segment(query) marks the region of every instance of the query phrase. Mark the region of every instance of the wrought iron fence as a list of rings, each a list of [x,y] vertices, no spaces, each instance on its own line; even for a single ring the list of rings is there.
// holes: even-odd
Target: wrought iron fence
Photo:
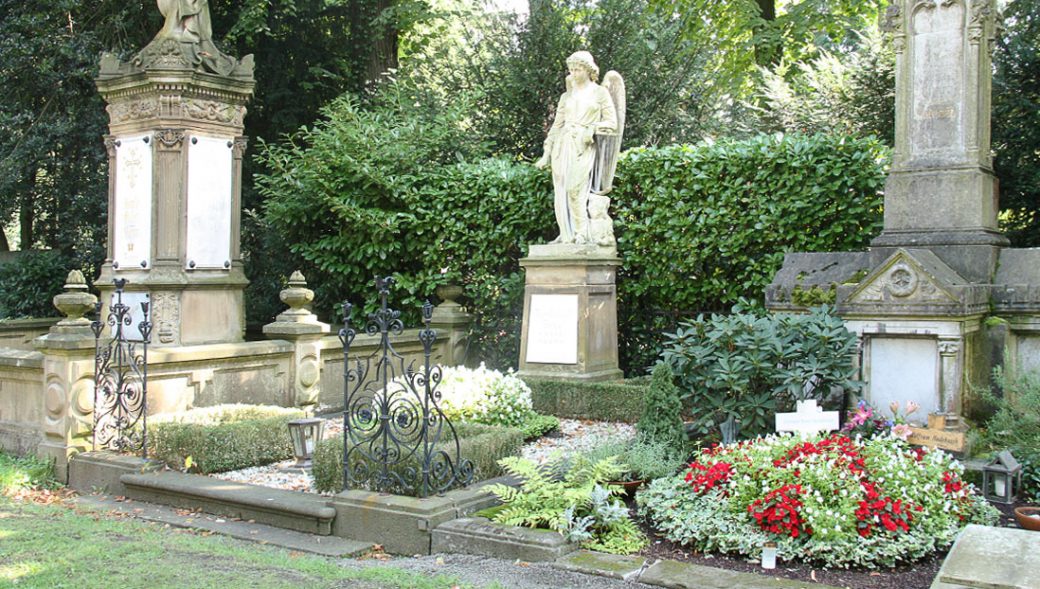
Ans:
[[[351,360],[350,347],[358,332],[351,325],[352,304],[343,302],[344,326],[339,332],[344,354],[344,443],[343,464],[345,489],[363,488],[381,492],[410,494],[423,497],[470,483],[474,473],[473,462],[462,457],[458,435],[453,425],[439,407],[441,395],[437,389],[442,377],[441,367],[431,365],[431,352],[437,334],[430,326],[433,306],[427,301],[422,310],[424,326],[418,337],[423,347],[423,366],[417,371],[413,361],[406,366],[404,357],[395,350],[390,338],[401,334],[404,328],[399,312],[388,307],[388,297],[393,278],[376,279],[381,308],[368,316],[362,332],[380,337],[380,345],[368,356]]]
[[[134,326],[134,313],[131,306],[122,301],[127,280],[117,278],[112,302],[105,317],[101,315],[103,303],[99,301],[96,306],[97,318],[91,325],[95,338],[95,389],[93,431],[93,450],[110,449],[120,452],[140,451],[143,458],[147,458],[147,354],[152,328],[149,316],[149,301],[140,302],[141,320]],[[139,339],[134,334],[135,328]]]

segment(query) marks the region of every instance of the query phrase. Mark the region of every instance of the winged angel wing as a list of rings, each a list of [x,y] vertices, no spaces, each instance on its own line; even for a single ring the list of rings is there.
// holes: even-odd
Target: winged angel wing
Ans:
[[[603,79],[602,85],[609,93],[614,104],[617,118],[617,132],[612,134],[596,134],[596,159],[593,172],[592,187],[592,192],[603,195],[611,191],[622,141],[626,116],[626,93],[624,81],[618,72],[611,70],[606,73]]]

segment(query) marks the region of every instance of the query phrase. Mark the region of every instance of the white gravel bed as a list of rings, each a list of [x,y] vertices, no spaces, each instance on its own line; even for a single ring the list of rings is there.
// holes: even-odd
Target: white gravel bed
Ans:
[[[521,449],[521,455],[542,464],[555,454],[588,450],[606,441],[618,439],[632,439],[635,435],[635,428],[630,424],[560,419],[560,435],[552,437],[544,437],[527,444]],[[293,467],[294,459],[265,466],[249,468],[210,475],[218,479],[253,484],[287,490],[317,493],[311,472]],[[327,439],[331,437],[342,435],[342,420],[338,418],[326,420],[323,438]]]

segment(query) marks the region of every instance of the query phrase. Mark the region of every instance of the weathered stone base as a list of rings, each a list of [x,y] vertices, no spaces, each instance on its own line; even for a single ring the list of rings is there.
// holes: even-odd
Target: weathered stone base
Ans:
[[[418,498],[354,490],[342,492],[334,497],[331,503],[336,512],[335,523],[332,533],[337,536],[362,541],[373,541],[381,544],[387,552],[406,555],[431,554],[431,540],[433,530],[444,523],[497,504],[497,498],[489,492],[482,490],[482,486],[449,492],[441,496]]]
[[[72,457],[69,464],[68,486],[83,494],[97,493],[124,496],[127,492],[119,477],[128,474],[142,474],[158,470],[162,467],[161,463],[142,459],[135,456],[126,456],[104,451],[77,454]]]
[[[221,480],[205,476],[184,474],[175,471],[141,475],[133,474],[123,475],[120,480],[127,490],[127,495],[133,499],[188,509],[200,509],[208,513],[249,520],[287,529],[319,535],[329,535],[332,531],[332,523],[337,511],[327,505],[327,499],[318,495],[276,489]]]
[[[517,559],[527,562],[551,562],[576,550],[578,545],[569,542],[560,534],[554,531],[501,525],[482,517],[457,519],[443,523],[433,530],[432,541],[432,553],[457,553],[472,554],[507,559]]]
[[[529,256],[519,261],[525,272],[525,290],[519,370],[519,375],[564,380],[597,381],[618,380],[624,377],[619,368],[617,327],[616,274],[620,261],[610,248],[557,244],[531,247]],[[557,325],[552,318],[532,314],[532,298],[552,295],[577,298],[577,324]],[[559,332],[553,352],[545,352],[547,343],[531,340],[532,325]],[[576,350],[569,348],[574,331],[576,329]]]

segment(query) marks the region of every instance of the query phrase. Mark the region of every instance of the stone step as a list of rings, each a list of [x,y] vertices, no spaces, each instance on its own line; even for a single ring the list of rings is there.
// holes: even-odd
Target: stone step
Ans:
[[[327,504],[327,499],[318,495],[283,490],[222,480],[204,476],[166,471],[146,474],[125,474],[120,477],[121,484],[126,488],[127,496],[135,500],[189,509],[199,509],[205,512],[312,534],[326,536],[331,534],[336,511]]]

